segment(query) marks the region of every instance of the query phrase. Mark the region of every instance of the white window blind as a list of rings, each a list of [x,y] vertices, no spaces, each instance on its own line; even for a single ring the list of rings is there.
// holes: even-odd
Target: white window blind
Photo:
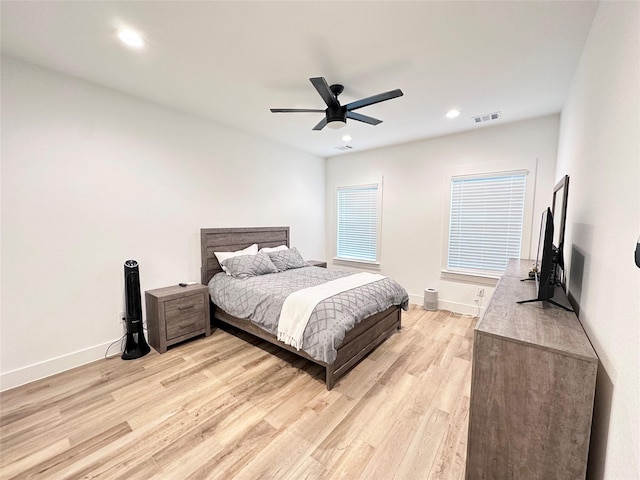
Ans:
[[[448,255],[447,268],[453,270],[465,270],[502,272],[506,267],[508,258],[520,258],[524,213],[526,172],[518,172],[511,174],[501,174],[472,177],[453,177],[451,183],[451,194]]]
[[[354,186],[337,188],[337,247],[336,258],[344,260],[378,262],[378,256],[379,208],[379,184]]]

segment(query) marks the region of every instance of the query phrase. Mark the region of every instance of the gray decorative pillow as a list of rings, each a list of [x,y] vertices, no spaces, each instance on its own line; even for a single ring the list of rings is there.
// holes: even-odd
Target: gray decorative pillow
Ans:
[[[233,257],[222,261],[221,263],[234,278],[246,278],[271,273],[277,273],[278,269],[272,262],[267,254],[262,252],[254,255],[242,255]]]
[[[269,257],[279,271],[304,267],[308,265],[295,247],[294,248],[272,252],[268,252]]]

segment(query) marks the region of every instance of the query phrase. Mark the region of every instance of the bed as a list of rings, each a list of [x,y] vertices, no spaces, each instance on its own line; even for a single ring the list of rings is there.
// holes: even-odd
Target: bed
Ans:
[[[326,373],[325,378],[326,388],[331,391],[336,381],[379,345],[401,328],[401,310],[407,307],[408,296],[406,300],[362,319],[344,334],[344,340],[336,347],[331,361],[324,361],[292,346],[278,340],[276,334],[266,330],[247,318],[241,318],[228,313],[211,301],[211,321],[219,321],[260,338],[298,355],[323,367]],[[209,286],[212,293],[210,282],[215,275],[222,272],[222,268],[214,252],[231,252],[241,250],[255,243],[260,248],[285,245],[289,248],[289,227],[258,227],[254,228],[201,228],[201,283]],[[329,274],[326,270],[311,266],[298,269],[310,276]],[[211,284],[221,280],[225,281],[227,276],[223,275],[216,278]]]

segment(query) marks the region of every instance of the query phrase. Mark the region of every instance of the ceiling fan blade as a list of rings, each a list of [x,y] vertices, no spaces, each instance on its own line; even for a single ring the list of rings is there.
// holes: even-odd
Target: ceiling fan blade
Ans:
[[[367,116],[357,113],[349,111],[347,111],[346,116],[350,119],[356,120],[361,122],[373,125],[377,125],[382,122],[381,120],[371,117]]]
[[[312,130],[322,130],[327,124],[328,123],[326,117],[325,117],[315,126],[314,127]]]
[[[403,92],[399,89],[394,90],[382,93],[369,97],[356,101],[350,103],[345,106],[348,111],[357,109],[377,103],[399,97],[403,96]]]
[[[273,113],[290,113],[295,112],[314,113],[324,113],[325,111],[326,110],[312,109],[282,109],[272,108],[269,110]]]
[[[338,108],[341,106],[330,89],[326,81],[323,77],[315,77],[309,79],[324,101],[329,108]]]

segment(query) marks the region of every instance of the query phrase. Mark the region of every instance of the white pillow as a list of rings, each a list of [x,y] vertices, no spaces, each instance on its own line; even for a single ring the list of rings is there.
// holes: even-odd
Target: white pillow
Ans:
[[[242,255],[254,255],[258,253],[258,244],[254,244],[244,249],[232,252],[214,252],[214,253],[220,264],[225,260],[231,258]],[[225,267],[221,265],[222,269],[229,275],[230,274]]]
[[[288,250],[288,247],[285,245],[279,245],[281,246],[271,247],[264,247],[259,250],[261,252],[266,252],[264,253],[279,251],[284,250]]]

